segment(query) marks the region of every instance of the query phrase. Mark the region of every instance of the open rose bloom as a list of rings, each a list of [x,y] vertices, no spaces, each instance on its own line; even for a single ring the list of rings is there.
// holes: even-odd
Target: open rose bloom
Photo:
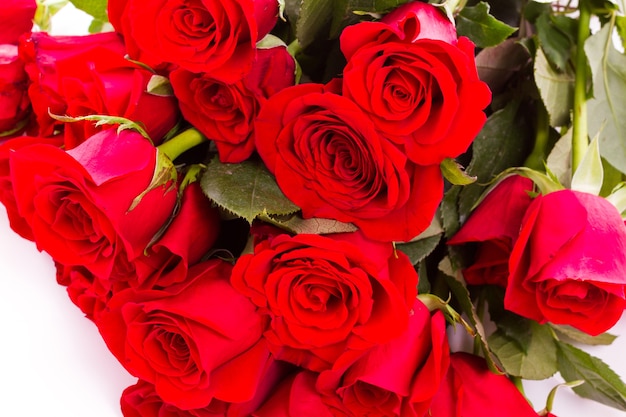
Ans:
[[[0,7],[0,199],[13,230],[53,260],[50,278],[65,288],[69,299],[96,329],[111,354],[137,382],[120,392],[119,408],[125,417],[522,417],[552,415],[552,395],[543,410],[533,408],[515,381],[560,378],[570,386],[584,378],[576,393],[626,412],[626,386],[611,368],[585,351],[584,344],[607,344],[626,307],[626,186],[625,127],[619,105],[626,92],[625,57],[610,48],[610,29],[623,36],[623,11],[613,2],[580,1],[579,19],[545,2],[428,2],[423,1],[115,0],[88,3],[95,33],[58,36],[45,30],[56,5],[32,0],[5,0]],[[580,120],[581,94],[573,94],[574,86],[587,86],[589,120]],[[604,28],[589,38],[584,18],[598,14]],[[594,122],[607,117],[604,136],[588,145]]]

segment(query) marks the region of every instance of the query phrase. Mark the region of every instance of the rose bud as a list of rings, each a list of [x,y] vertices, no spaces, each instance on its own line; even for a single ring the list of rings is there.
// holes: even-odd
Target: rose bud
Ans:
[[[241,256],[234,267],[231,282],[237,290],[251,299],[261,314],[269,318],[269,326],[264,334],[276,358],[316,371],[330,368],[336,360],[348,350],[361,351],[386,342],[402,334],[408,325],[410,308],[416,295],[417,274],[407,257],[400,252],[394,253],[392,245],[368,241],[359,232],[324,236],[300,234],[293,237],[283,234],[258,243],[254,249],[254,253]]]
[[[33,83],[28,90],[42,135],[52,135],[57,128],[64,127],[66,149],[71,149],[102,129],[90,121],[76,122],[63,124],[53,119],[49,114],[76,117],[95,114],[122,117],[142,125],[155,143],[159,143],[163,137],[177,122],[178,110],[174,97],[153,95],[146,91],[152,72],[126,59],[124,45],[116,33],[106,33],[83,36],[52,37],[44,33],[35,33],[21,45],[22,55],[26,62],[26,69]]]
[[[508,279],[508,264],[513,245],[517,239],[523,216],[531,202],[531,198],[528,192],[533,190],[533,181],[517,175],[506,178],[490,191],[457,233],[447,242],[450,246],[475,242],[477,249],[475,259],[471,265],[463,270],[463,275],[467,283],[471,285],[493,284],[505,287]]]
[[[46,144],[36,144],[21,148],[11,154],[9,159],[11,179],[18,211],[29,226],[38,249],[46,251],[58,262],[64,265],[82,265],[95,275],[107,278],[118,269],[132,269],[132,260],[143,254],[152,239],[171,215],[176,201],[176,191],[160,186],[150,190],[131,211],[131,205],[151,184],[157,162],[157,150],[148,140],[136,132],[125,130],[117,134],[115,129],[107,129],[93,136],[78,147],[67,152],[54,146]]]
[[[440,164],[444,158],[454,158],[465,152],[486,121],[484,110],[491,101],[491,93],[486,84],[479,79],[474,58],[474,44],[465,37],[456,38],[454,26],[441,9],[426,3],[415,1],[400,6],[379,22],[363,22],[347,27],[340,36],[341,49],[347,60],[347,64],[343,72],[343,95],[352,100],[371,118],[377,130],[394,142],[402,146],[410,160],[421,165]]]
[[[172,64],[197,73],[207,73],[225,82],[234,82],[241,79],[251,69],[256,51],[256,43],[260,40],[274,27],[278,14],[278,3],[274,0],[206,0],[201,2],[189,3],[183,0],[109,0],[108,7],[110,20],[117,31],[121,33],[129,46],[129,52],[132,58],[138,59],[152,67],[162,67],[166,64]]]
[[[539,322],[569,325],[591,335],[597,335],[611,328],[620,318],[626,306],[626,227],[617,209],[602,197],[572,190],[561,190],[534,198],[522,222],[519,236],[514,245],[509,264],[510,276],[506,289],[504,303],[506,309]]]

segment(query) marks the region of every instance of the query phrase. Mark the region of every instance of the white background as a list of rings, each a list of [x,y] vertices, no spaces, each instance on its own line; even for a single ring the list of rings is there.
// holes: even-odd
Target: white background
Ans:
[[[94,326],[70,301],[63,287],[56,284],[54,266],[49,256],[38,252],[33,243],[23,240],[10,230],[4,209],[0,207],[0,328],[2,332],[0,343],[0,415],[14,417],[120,417],[119,398],[123,389],[135,382],[108,351]],[[578,397],[568,389],[561,389],[557,395],[553,412],[560,417],[625,417],[626,413]],[[602,358],[622,377],[626,377],[626,337],[620,337],[610,346],[586,348],[587,352]],[[90,20],[68,6],[55,19],[53,30],[55,34],[69,34],[84,31]],[[526,392],[537,411],[544,407],[546,396],[552,387],[563,381],[557,376],[545,381],[525,382]],[[626,336],[626,317],[611,332]]]

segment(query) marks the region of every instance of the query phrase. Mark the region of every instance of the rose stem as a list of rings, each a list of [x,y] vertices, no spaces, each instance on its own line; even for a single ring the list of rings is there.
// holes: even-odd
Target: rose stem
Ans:
[[[195,128],[190,128],[175,136],[171,139],[156,147],[173,161],[184,152],[207,141],[207,138]]]
[[[572,137],[572,173],[575,172],[583,157],[588,146],[588,129],[586,100],[587,84],[587,58],[584,49],[585,40],[589,37],[589,30],[591,13],[586,0],[580,0],[579,5],[579,23],[577,37],[577,45],[574,92],[573,116]]]

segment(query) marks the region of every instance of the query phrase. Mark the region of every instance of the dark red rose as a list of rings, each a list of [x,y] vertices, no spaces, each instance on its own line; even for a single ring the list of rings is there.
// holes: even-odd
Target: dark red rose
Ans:
[[[301,84],[281,91],[269,99],[262,108],[255,124],[257,150],[268,168],[273,173],[280,188],[288,198],[301,208],[304,218],[318,217],[353,223],[369,238],[384,241],[409,241],[429,226],[442,196],[443,180],[438,165],[418,166],[407,160],[406,155],[377,131],[369,116],[364,113],[350,100],[332,91],[334,87],[315,84]]]
[[[227,262],[215,259],[195,265],[189,271],[189,279],[183,284],[169,287],[165,290],[138,291],[130,289],[115,294],[96,322],[102,336],[112,353],[131,374],[155,385],[156,392],[164,401],[184,410],[206,407],[215,399],[228,402],[242,402],[252,400],[270,357],[265,341],[261,337],[264,325],[263,320],[252,303],[233,289],[228,281],[233,266]]]
[[[58,262],[65,265],[82,265],[95,275],[107,277],[121,269],[129,269],[134,259],[143,254],[151,240],[171,215],[176,199],[176,192],[160,186],[148,192],[136,207],[129,210],[135,198],[148,188],[154,174],[157,157],[157,149],[138,133],[126,130],[117,134],[113,128],[95,135],[78,147],[66,152],[48,144],[37,144],[19,149],[10,155],[10,172],[16,203],[19,213],[30,227],[38,248],[47,252]]]
[[[27,64],[26,68],[33,83],[29,91],[34,110],[41,128],[41,134],[48,135],[60,124],[50,117],[49,112],[57,115],[82,116],[94,114],[124,117],[142,125],[155,143],[159,143],[163,137],[177,122],[178,113],[175,97],[153,95],[147,92],[147,86],[153,74],[148,70],[126,59],[123,44],[120,38],[112,33],[106,34],[70,37],[52,37],[36,32],[22,48]],[[64,125],[66,149],[71,149],[103,128],[96,127],[93,121],[68,123]]]
[[[317,374],[310,371],[303,370],[291,376],[281,383],[270,398],[256,411],[251,415],[254,417],[333,417],[335,416],[328,407],[323,403],[320,395],[315,388]]]
[[[446,332],[446,323],[442,313],[438,312],[432,316],[425,305],[416,299],[407,330],[400,336],[383,345],[372,348],[352,363],[336,363],[333,369],[321,373],[316,386],[322,396],[322,400],[334,411],[335,415],[353,417],[372,416],[422,417],[427,414],[428,407],[447,371],[449,364],[449,349]]]
[[[353,100],[373,121],[376,128],[386,137],[403,146],[410,160],[421,165],[439,164],[444,158],[454,158],[465,152],[482,127],[486,119],[483,109],[490,103],[491,93],[486,84],[479,80],[474,59],[474,44],[464,36],[457,40],[453,24],[438,7],[415,0],[399,7],[379,22],[363,22],[346,28],[340,36],[341,48],[347,60],[347,64],[343,72],[343,95]]]
[[[19,59],[17,46],[6,44],[0,44],[0,138],[19,132],[27,124],[30,107],[30,103],[27,92],[28,86],[28,77],[24,69],[24,63]]]
[[[453,353],[450,358],[450,367],[446,376],[432,402],[429,410],[425,416],[431,417],[537,417],[537,413],[532,408],[526,399],[512,382],[505,375],[492,373],[488,368],[484,359],[480,357],[465,353]]]
[[[531,198],[528,192],[533,190],[533,183],[529,179],[516,175],[505,179],[492,190],[488,194],[467,220],[462,227],[447,243],[451,245],[464,244],[470,242],[477,242],[477,250],[474,262],[467,268],[463,269],[463,275],[467,283],[473,285],[492,284],[505,287],[509,276],[508,265],[510,256],[514,243],[517,239],[523,216],[531,202]]]
[[[591,194],[569,190],[560,190],[534,199],[527,211],[522,223],[519,237],[513,248],[509,264],[510,276],[505,294],[505,308],[516,313],[539,322],[570,325],[591,335],[597,335],[611,328],[620,318],[626,306],[626,227],[617,209],[603,198]]]
[[[392,245],[368,241],[359,232],[325,236],[300,234],[293,237],[283,234],[261,242],[255,246],[254,253],[241,256],[236,263],[231,279],[234,287],[252,300],[262,314],[270,318],[270,323],[265,335],[276,358],[317,371],[330,368],[335,361],[348,350],[360,351],[386,342],[404,332],[408,324],[409,312],[416,294],[417,274],[406,256],[398,252],[394,254]]]
[[[33,21],[37,7],[36,0],[3,0],[0,4],[0,44],[17,44],[20,36],[31,31],[33,27]]]
[[[158,67],[165,63],[173,64],[194,72],[205,72],[224,82],[233,82],[242,78],[250,69],[255,56],[256,43],[270,31],[276,22],[278,11],[278,3],[274,0],[155,0],[110,0],[108,4],[109,15],[112,23],[118,32],[122,33],[129,46],[131,57],[138,59],[153,67]]]
[[[9,159],[12,153],[21,148],[34,144],[48,144],[59,148],[62,144],[62,138],[44,138],[25,136],[21,136],[0,142],[0,201],[5,207],[12,230],[24,238],[30,240],[34,239],[31,228],[24,218],[19,214],[15,199],[11,174]]]
[[[220,159],[223,163],[237,163],[248,159],[255,149],[253,133],[253,123],[261,106],[269,96],[294,83],[295,62],[283,46],[266,49],[259,49],[251,71],[241,80],[231,83],[222,82],[208,73],[197,74],[183,69],[174,70],[170,75],[173,89],[183,115],[190,123],[216,144]]]

